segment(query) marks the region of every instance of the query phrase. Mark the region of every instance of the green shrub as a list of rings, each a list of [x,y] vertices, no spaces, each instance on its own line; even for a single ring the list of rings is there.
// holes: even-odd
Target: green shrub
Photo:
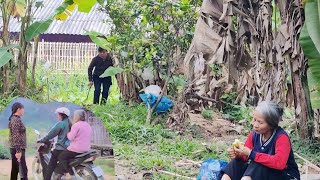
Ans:
[[[206,109],[202,111],[202,114],[203,118],[210,120],[213,118],[214,114],[213,110]]]
[[[10,157],[10,153],[9,149],[2,144],[0,144],[0,159],[9,159]]]

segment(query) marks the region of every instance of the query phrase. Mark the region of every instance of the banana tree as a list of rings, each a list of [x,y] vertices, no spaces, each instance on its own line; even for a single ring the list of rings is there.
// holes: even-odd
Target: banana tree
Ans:
[[[1,39],[2,41],[1,45],[3,46],[0,50],[0,65],[2,77],[2,81],[3,93],[6,94],[9,92],[11,83],[10,81],[10,77],[13,71],[13,66],[9,66],[8,64],[13,58],[12,52],[11,49],[17,46],[14,46],[10,45],[10,37],[9,26],[10,18],[18,18],[25,15],[26,12],[25,7],[25,2],[22,0],[1,0],[1,4],[0,6],[2,18],[2,30],[1,28],[2,35]]]
[[[306,20],[300,37],[300,42],[304,51],[305,56],[308,58],[308,67],[309,65],[308,73],[309,87],[310,91],[311,101],[312,107],[315,112],[315,123],[314,121],[315,129],[315,136],[320,138],[320,116],[319,112],[320,106],[320,83],[319,85],[320,79],[320,5],[319,1],[315,0],[308,0],[305,5],[305,16]]]
[[[36,11],[33,7],[39,8],[43,6],[42,2],[37,0],[2,0],[0,5],[1,9],[2,17],[3,21],[2,38],[4,48],[0,49],[0,69],[2,66],[3,80],[3,85],[5,93],[9,91],[9,82],[9,76],[10,76],[8,68],[9,68],[8,63],[13,57],[12,53],[8,52],[8,48],[5,46],[9,45],[9,30],[8,32],[9,22],[10,18],[21,18],[21,27],[19,37],[19,43],[20,47],[18,57],[18,62],[16,71],[18,76],[16,78],[19,89],[20,94],[23,96],[26,90],[27,70],[28,66],[27,59],[28,52],[30,45],[30,41],[37,37],[48,29],[54,19],[65,21],[71,14],[75,7],[78,6],[78,10],[81,12],[89,12],[96,3],[96,0],[66,0],[53,12],[51,16],[44,20],[33,22],[33,16]]]
[[[200,111],[213,104],[219,105],[225,103],[219,100],[224,92],[236,91],[238,96],[234,102],[239,103],[244,106],[247,104],[255,105],[260,101],[267,100],[271,100],[283,105],[286,103],[286,93],[288,89],[288,77],[290,74],[294,95],[294,103],[298,129],[300,137],[305,138],[310,137],[310,128],[307,124],[312,120],[311,109],[304,56],[298,41],[302,26],[304,21],[303,14],[302,0],[290,0],[286,1],[278,0],[251,1],[243,0],[230,0],[226,1],[220,0],[215,1],[209,0],[204,0],[202,6],[196,27],[194,38],[187,54],[184,60],[185,67],[189,82],[187,87],[181,97],[180,105],[175,106],[174,112],[167,123],[172,126],[181,124],[187,115],[188,110]],[[212,67],[220,67],[221,73],[216,73]],[[280,26],[274,26],[273,21],[278,22],[280,17]],[[276,5],[280,13],[272,13],[276,9]]]

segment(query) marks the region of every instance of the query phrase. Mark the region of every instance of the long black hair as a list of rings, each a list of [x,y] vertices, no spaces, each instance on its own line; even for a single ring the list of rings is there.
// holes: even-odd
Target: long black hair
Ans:
[[[12,107],[12,113],[10,117],[9,116],[9,121],[10,121],[12,116],[16,113],[18,109],[23,109],[24,107],[21,103],[17,102],[13,104]]]

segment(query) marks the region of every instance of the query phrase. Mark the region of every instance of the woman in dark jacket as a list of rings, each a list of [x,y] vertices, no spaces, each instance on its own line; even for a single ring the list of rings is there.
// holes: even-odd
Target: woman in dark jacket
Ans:
[[[283,114],[283,109],[273,102],[264,101],[258,105],[253,114],[253,129],[246,141],[243,148],[229,148],[228,151],[229,156],[232,160],[223,171],[224,173],[222,180],[295,180],[299,180],[300,178],[298,167],[295,161],[293,152],[288,134],[280,127],[278,126]]]
[[[12,163],[11,176],[10,180],[17,180],[18,174],[19,173],[20,173],[20,177],[22,180],[26,180],[28,179],[27,175],[28,171],[25,158],[26,142],[26,128],[23,123],[21,118],[24,114],[24,106],[20,103],[18,102],[13,104],[12,109],[12,114],[9,119],[9,141],[12,160]],[[21,167],[20,170],[23,172],[19,172],[19,163]]]

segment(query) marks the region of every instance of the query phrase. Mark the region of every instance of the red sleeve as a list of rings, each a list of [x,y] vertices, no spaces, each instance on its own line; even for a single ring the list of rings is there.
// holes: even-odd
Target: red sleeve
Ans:
[[[245,146],[252,150],[253,148],[252,133],[252,131],[251,131],[246,141],[245,142],[244,146]],[[246,156],[241,156],[243,157],[238,157],[245,162],[249,161],[248,160],[248,157]]]
[[[273,169],[282,170],[286,168],[287,163],[289,156],[291,148],[290,143],[288,136],[283,134],[284,135],[280,135],[276,141],[275,150],[275,155],[271,155],[263,153],[257,153],[253,151],[251,153],[249,157],[252,160],[263,165]]]

